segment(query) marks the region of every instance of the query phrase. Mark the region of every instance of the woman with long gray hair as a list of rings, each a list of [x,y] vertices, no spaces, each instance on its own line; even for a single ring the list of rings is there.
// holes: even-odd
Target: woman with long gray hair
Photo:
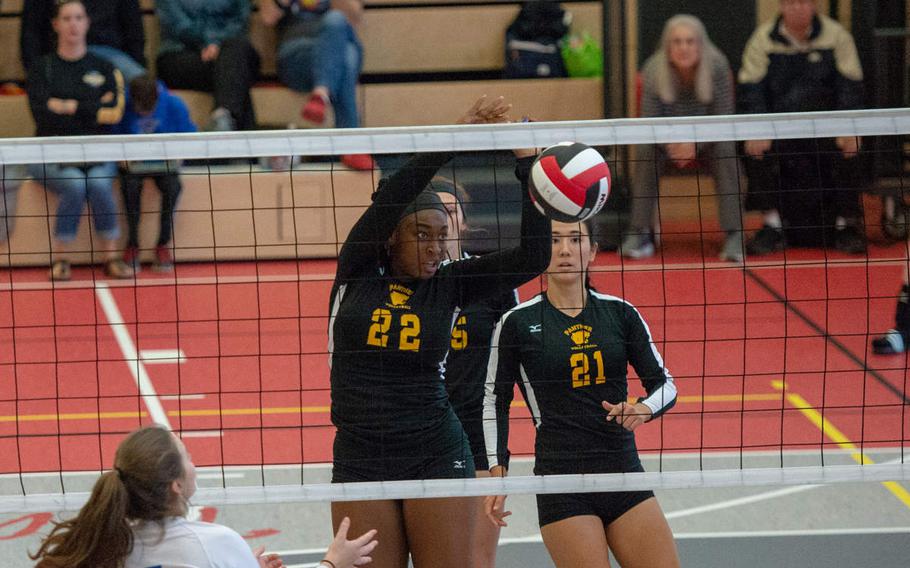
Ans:
[[[640,115],[644,117],[672,117],[734,114],[734,79],[727,59],[709,39],[703,23],[694,16],[682,14],[673,17],[665,24],[659,48],[646,62],[641,72],[642,91]],[[699,144],[688,142],[659,145],[643,145],[638,148],[637,165],[632,183],[632,200],[629,226],[621,247],[622,255],[631,258],[647,258],[655,253],[654,228],[659,179],[668,167],[683,169],[693,167],[697,160],[704,163],[714,176],[719,212],[720,225],[726,236],[720,259],[736,262],[743,261],[742,216],[735,146],[733,142],[722,142]]]

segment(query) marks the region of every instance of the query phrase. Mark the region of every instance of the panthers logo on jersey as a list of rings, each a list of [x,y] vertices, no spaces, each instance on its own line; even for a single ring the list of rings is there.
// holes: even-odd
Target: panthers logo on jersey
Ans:
[[[387,305],[388,307],[404,309],[410,309],[408,303],[414,291],[400,284],[389,284],[389,301]]]
[[[575,324],[566,329],[563,333],[570,338],[574,345],[572,347],[573,350],[596,347],[597,345],[589,344],[589,340],[593,330],[592,326],[581,324]]]

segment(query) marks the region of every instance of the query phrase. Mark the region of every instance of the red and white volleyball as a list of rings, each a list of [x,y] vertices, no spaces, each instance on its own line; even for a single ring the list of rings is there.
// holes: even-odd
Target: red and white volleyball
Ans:
[[[544,214],[552,219],[567,223],[584,221],[597,214],[606,202],[610,192],[611,180],[609,167],[600,153],[587,145],[575,142],[562,142],[548,148],[539,155],[532,166],[529,187],[531,196],[537,208]]]

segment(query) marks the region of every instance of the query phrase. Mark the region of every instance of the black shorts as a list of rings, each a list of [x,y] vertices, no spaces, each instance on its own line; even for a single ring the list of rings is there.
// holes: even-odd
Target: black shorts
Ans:
[[[397,448],[393,451],[383,451],[383,445],[379,442],[371,443],[365,440],[353,441],[340,432],[335,436],[332,483],[434,479],[458,479],[475,477],[475,465],[468,440],[460,423],[452,411],[440,431],[434,432],[432,438]]]
[[[635,491],[629,492],[552,494],[537,495],[539,526],[543,526],[572,517],[589,515],[598,516],[606,527],[638,504],[654,496],[652,491]]]

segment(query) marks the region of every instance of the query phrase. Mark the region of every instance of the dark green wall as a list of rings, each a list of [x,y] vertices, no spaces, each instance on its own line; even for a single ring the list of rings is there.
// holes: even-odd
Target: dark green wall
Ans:
[[[686,13],[694,15],[703,21],[712,40],[728,58],[734,70],[738,70],[745,45],[755,27],[756,17],[756,6],[754,0],[638,0],[639,24],[639,67],[654,51],[658,44],[663,27],[667,19],[678,13]]]

